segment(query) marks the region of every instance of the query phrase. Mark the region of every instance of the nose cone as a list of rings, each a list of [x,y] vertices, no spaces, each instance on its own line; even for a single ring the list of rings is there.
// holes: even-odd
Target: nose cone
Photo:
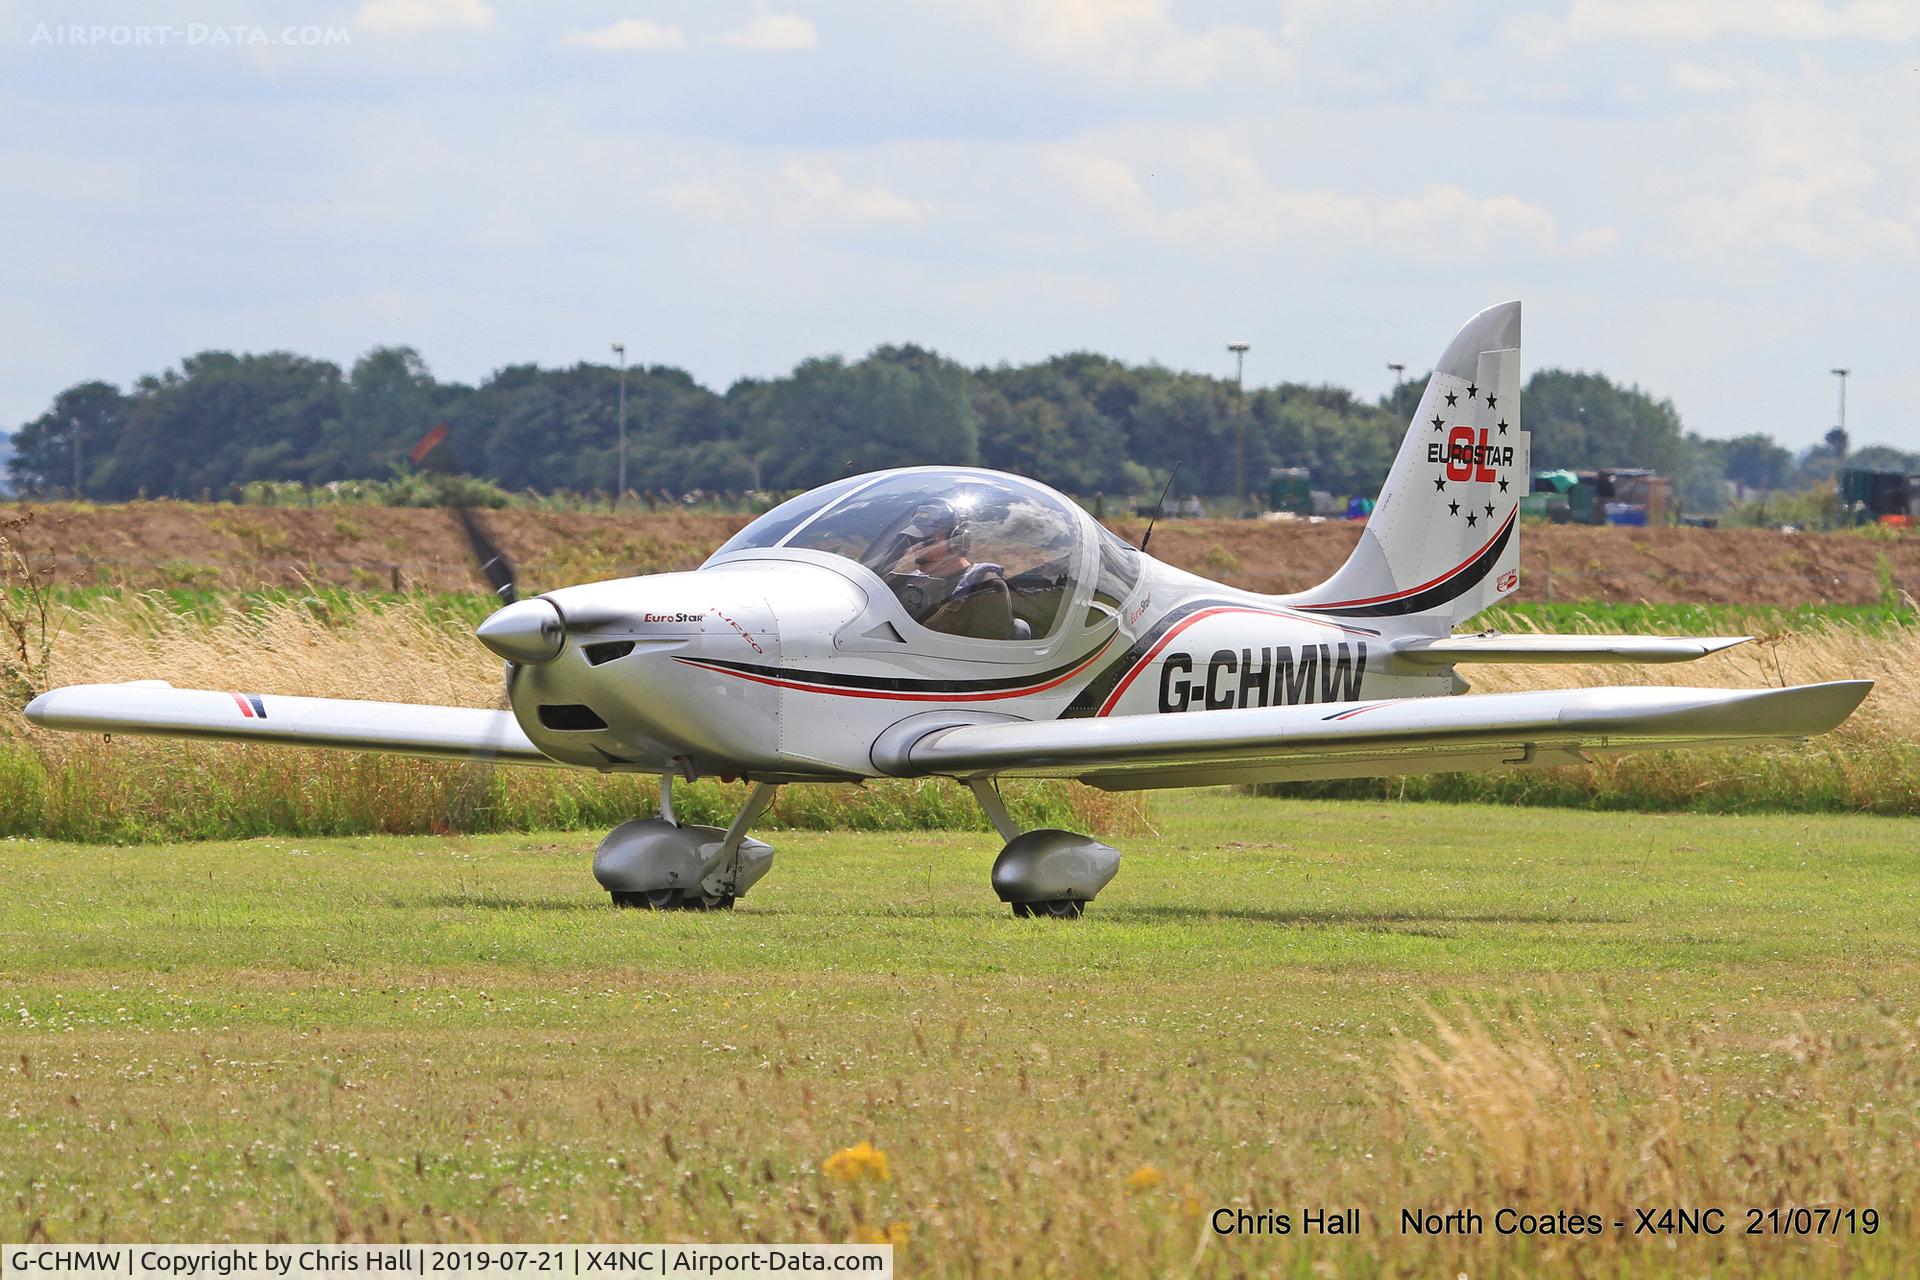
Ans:
[[[533,598],[510,604],[496,611],[480,624],[476,632],[477,638],[493,652],[510,662],[535,665],[551,662],[560,654],[565,639],[561,617],[556,608],[544,598]]]

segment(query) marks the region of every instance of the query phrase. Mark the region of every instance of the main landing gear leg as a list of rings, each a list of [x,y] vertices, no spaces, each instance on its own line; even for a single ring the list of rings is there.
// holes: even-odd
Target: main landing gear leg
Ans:
[[[1008,813],[992,779],[975,777],[966,782],[1005,844],[992,869],[991,881],[998,898],[1010,904],[1015,917],[1076,918],[1119,870],[1119,852],[1086,836],[1052,828],[1023,833]]]
[[[662,910],[725,910],[767,873],[773,858],[773,847],[746,835],[752,823],[767,811],[778,786],[759,782],[728,830],[678,823],[671,803],[672,773],[662,775],[659,817],[625,822],[601,841],[594,858],[594,876],[610,893],[614,906]]]

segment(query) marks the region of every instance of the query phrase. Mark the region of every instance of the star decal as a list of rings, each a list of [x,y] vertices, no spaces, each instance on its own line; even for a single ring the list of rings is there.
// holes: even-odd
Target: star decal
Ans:
[[[1477,518],[1472,512],[1468,512],[1466,517],[1466,521],[1470,528],[1477,524]]]
[[[1443,491],[1445,488],[1445,479],[1441,477],[1436,477],[1434,482],[1437,491]]]
[[[1451,501],[1449,505],[1450,514],[1458,515],[1459,511],[1459,505],[1457,501]]]
[[[1487,402],[1490,408],[1497,406],[1497,398],[1490,393],[1487,398]]]
[[[1505,434],[1507,432],[1509,424],[1506,420],[1502,419],[1498,424],[1498,429],[1501,434]]]
[[[1495,509],[1492,504],[1487,504],[1484,508],[1485,513],[1490,520],[1493,516]]]
[[[1456,405],[1457,399],[1457,394],[1449,391],[1446,395],[1447,404],[1451,407]]]
[[[1499,488],[1502,493],[1505,493],[1508,489],[1509,481],[1503,478],[1498,481]]]
[[[1431,420],[1433,428],[1437,431],[1443,428],[1443,420],[1440,415],[1436,414]]]
[[[1469,383],[1468,394],[1470,398],[1475,397],[1478,393],[1477,385]]]

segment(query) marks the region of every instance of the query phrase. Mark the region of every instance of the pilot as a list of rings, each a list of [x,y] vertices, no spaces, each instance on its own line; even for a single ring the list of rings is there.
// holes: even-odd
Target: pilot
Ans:
[[[941,581],[939,603],[920,621],[930,629],[949,634],[1000,640],[1025,638],[1031,628],[1013,616],[1011,595],[1002,565],[969,560],[970,540],[968,524],[948,503],[937,501],[922,505],[902,532],[909,546],[901,560],[915,573]]]

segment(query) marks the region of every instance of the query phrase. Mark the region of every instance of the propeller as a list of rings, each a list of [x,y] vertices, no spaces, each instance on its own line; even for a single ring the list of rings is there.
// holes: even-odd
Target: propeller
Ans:
[[[451,478],[467,473],[449,440],[449,426],[443,421],[429,429],[408,454],[413,466],[440,478],[450,513],[460,528],[478,568],[496,598],[505,606],[480,625],[481,640],[508,660],[503,694],[508,707],[519,666],[512,654],[503,652],[485,636],[489,622],[520,605],[516,574],[509,558],[474,512],[462,502],[450,501],[458,496]],[[450,798],[446,826],[451,830],[463,825],[478,829],[477,816],[496,791],[496,767],[501,744],[472,751],[464,770],[464,782]],[[553,630],[558,639],[558,617],[555,613]]]
[[[461,503],[449,503],[449,510],[462,530],[475,561],[495,596],[504,604],[513,604],[520,598],[512,563],[471,509]],[[449,441],[449,426],[442,421],[424,434],[409,453],[410,460],[418,468],[444,478],[466,474]],[[452,485],[446,485],[447,496],[452,497]]]
[[[457,505],[452,510],[466,537],[470,550],[496,596],[505,604],[514,604],[519,598],[514,569],[506,554],[490,536],[470,509]]]

